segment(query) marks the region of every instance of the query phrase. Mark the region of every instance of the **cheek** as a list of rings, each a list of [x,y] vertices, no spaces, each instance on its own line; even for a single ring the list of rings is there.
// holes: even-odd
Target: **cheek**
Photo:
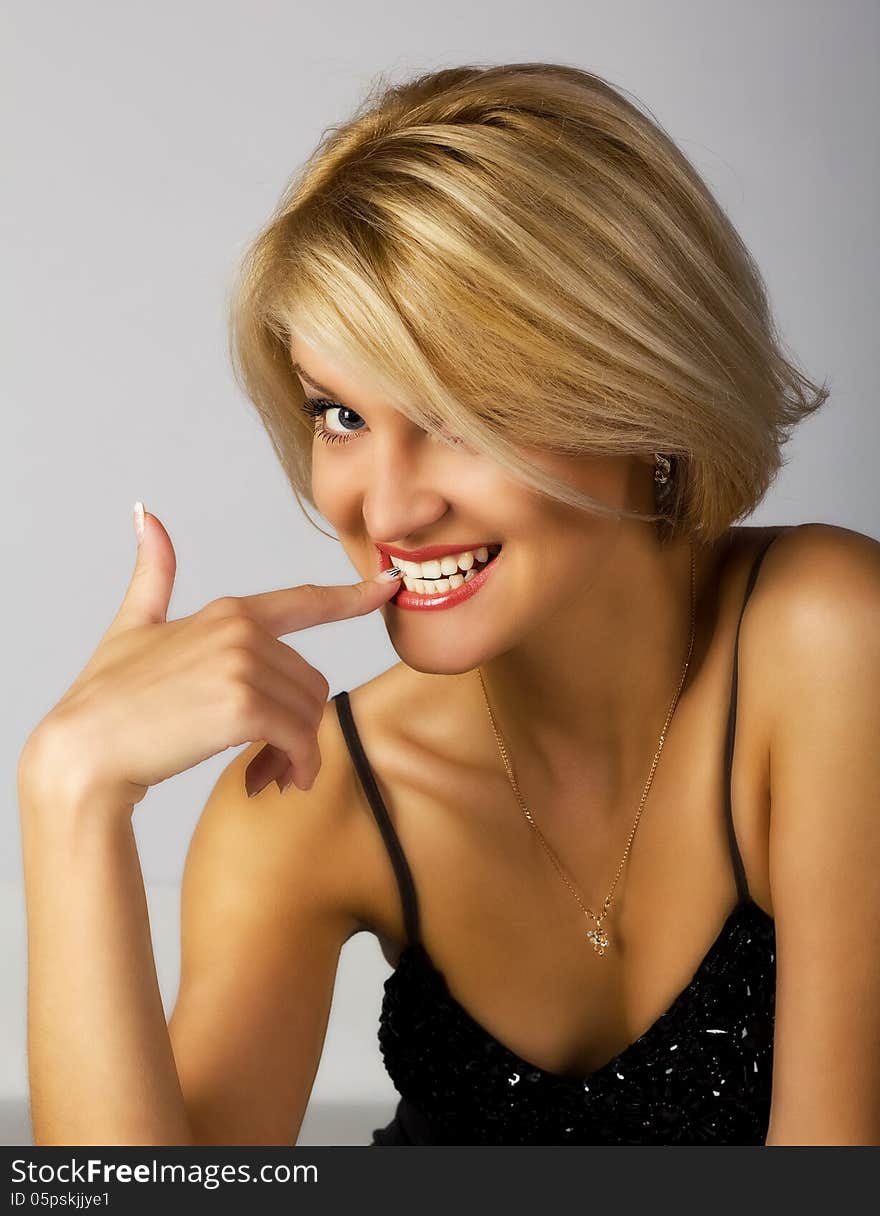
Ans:
[[[312,498],[319,511],[329,520],[346,515],[357,500],[357,491],[350,476],[346,478],[339,464],[323,459],[321,453],[316,451],[313,455],[311,478]]]

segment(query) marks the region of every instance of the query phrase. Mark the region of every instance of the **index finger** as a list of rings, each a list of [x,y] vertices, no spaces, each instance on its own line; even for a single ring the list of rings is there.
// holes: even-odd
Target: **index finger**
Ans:
[[[392,598],[402,584],[400,574],[391,577],[386,570],[378,575],[353,584],[331,585],[306,584],[258,594],[238,597],[248,616],[277,638],[319,624],[368,614]]]

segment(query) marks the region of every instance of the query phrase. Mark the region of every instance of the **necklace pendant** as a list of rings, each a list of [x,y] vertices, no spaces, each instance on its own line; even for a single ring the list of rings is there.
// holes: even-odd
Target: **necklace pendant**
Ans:
[[[599,929],[588,929],[585,936],[593,943],[594,950],[601,956],[605,953],[605,949],[609,946],[609,938]]]

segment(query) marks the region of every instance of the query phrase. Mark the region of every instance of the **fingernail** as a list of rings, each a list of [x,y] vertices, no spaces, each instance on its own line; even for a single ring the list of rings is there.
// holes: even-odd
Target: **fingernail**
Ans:
[[[139,547],[143,538],[144,528],[144,503],[138,500],[134,505],[134,527],[138,545]]]
[[[391,581],[400,578],[402,575],[402,570],[393,566],[385,570],[384,570],[377,576],[375,581]]]

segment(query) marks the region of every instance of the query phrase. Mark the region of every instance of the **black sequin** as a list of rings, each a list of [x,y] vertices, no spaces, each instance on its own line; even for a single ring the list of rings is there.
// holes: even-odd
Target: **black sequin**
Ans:
[[[775,930],[773,920],[749,898],[738,903],[688,985],[667,1010],[638,1040],[584,1079],[551,1073],[523,1060],[486,1031],[453,997],[420,941],[405,946],[395,971],[386,979],[378,1038],[385,1065],[401,1099],[392,1123],[373,1132],[373,1144],[557,1145],[764,1144],[769,1123],[775,1004]]]

